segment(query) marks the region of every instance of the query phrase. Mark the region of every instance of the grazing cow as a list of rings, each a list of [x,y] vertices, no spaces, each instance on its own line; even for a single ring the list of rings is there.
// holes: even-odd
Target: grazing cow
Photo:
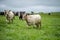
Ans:
[[[13,22],[14,17],[14,13],[10,10],[4,10],[4,13],[6,17],[6,21],[10,23],[12,21]]]
[[[31,25],[35,26],[36,24],[37,28],[40,27],[41,27],[41,16],[39,15],[29,15],[25,14],[25,16],[23,16],[23,20],[24,18],[25,20],[29,26]]]

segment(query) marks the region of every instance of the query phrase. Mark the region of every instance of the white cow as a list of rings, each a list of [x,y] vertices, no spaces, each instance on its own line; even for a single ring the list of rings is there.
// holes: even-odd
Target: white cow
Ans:
[[[14,17],[14,13],[10,10],[4,10],[5,18],[6,16],[6,21],[10,23],[12,21],[13,22]]]
[[[23,17],[23,19],[25,19],[28,25],[36,25],[38,27],[36,28],[41,27],[41,17],[38,13],[38,15],[26,15],[26,13]]]

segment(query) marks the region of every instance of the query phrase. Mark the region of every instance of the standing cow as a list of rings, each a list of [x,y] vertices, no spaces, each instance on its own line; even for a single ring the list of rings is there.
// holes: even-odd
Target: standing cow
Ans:
[[[41,28],[41,16],[39,15],[27,15],[26,13],[24,17],[23,15],[23,19],[25,19],[25,20],[29,26],[31,25],[35,26],[36,24],[37,28]]]
[[[6,16],[6,21],[10,23],[12,21],[13,22],[14,17],[14,13],[10,10],[4,10],[5,18]]]
[[[25,13],[25,11],[21,12],[17,15],[19,15],[19,19],[23,19],[22,18]]]

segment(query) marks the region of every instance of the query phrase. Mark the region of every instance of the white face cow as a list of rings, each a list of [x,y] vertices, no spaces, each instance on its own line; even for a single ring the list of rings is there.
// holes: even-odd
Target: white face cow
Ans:
[[[4,10],[4,14],[6,17],[9,12],[8,10]]]
[[[10,24],[11,19],[13,23],[14,13],[10,10],[4,10],[5,18],[6,16],[6,21],[9,21]]]

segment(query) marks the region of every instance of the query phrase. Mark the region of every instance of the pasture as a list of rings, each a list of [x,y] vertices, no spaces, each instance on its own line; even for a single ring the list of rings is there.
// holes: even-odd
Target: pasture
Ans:
[[[14,23],[7,24],[5,20],[5,17],[1,15],[0,16],[0,40],[60,40],[60,14],[58,13],[52,13],[51,15],[45,14],[41,14],[42,18],[42,24],[41,29],[36,29],[31,27],[33,26],[29,26],[29,28],[26,27],[26,22],[22,20],[19,20],[18,16],[16,16],[13,22]]]

